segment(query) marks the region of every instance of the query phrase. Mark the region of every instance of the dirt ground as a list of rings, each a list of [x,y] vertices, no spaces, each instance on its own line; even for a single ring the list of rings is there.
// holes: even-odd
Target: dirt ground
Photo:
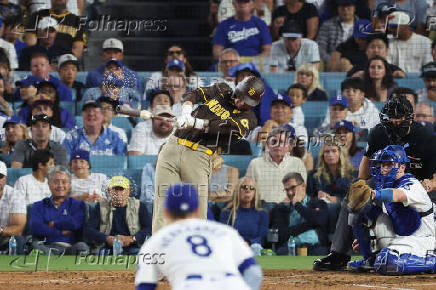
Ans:
[[[355,274],[344,272],[316,272],[309,270],[265,270],[264,275],[263,290],[275,290],[299,288],[300,289],[368,289],[372,288],[379,289],[436,289],[436,275],[423,275],[396,277],[381,276],[373,274]],[[110,290],[121,289],[125,290],[134,289],[134,271],[56,271],[42,272],[0,272],[0,289],[42,289],[46,290],[57,289],[72,289],[76,290],[87,289],[106,289]],[[161,283],[158,289],[170,289],[168,283]]]

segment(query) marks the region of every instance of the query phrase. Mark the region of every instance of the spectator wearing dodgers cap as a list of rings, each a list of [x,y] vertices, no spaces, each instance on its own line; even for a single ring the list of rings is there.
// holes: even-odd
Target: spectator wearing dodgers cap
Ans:
[[[338,138],[339,142],[344,145],[349,157],[350,161],[355,169],[358,170],[360,165],[361,160],[363,157],[365,152],[364,148],[358,146],[357,141],[356,132],[357,134],[357,129],[352,122],[345,120],[341,120],[335,124],[333,129],[335,134]]]
[[[347,110],[349,106],[347,98],[343,95],[339,94],[338,95],[331,97],[329,101],[329,108],[327,112],[328,113],[330,118],[328,122],[324,121],[322,125],[321,125],[319,129],[320,133],[331,133],[336,123],[342,120],[345,120],[347,115]]]
[[[118,236],[122,242],[124,255],[137,254],[140,246],[144,243],[146,236],[151,234],[151,217],[146,208],[145,204],[134,197],[129,196],[131,189],[130,180],[123,176],[115,176],[110,179],[108,190],[108,199],[103,199],[96,205],[94,210],[90,214],[89,220],[85,223],[84,234],[93,245],[95,250],[111,251],[115,236]]]
[[[108,38],[103,42],[102,49],[102,58],[104,63],[96,69],[89,72],[87,76],[86,83],[86,87],[91,88],[96,87],[100,87],[106,67],[108,61],[114,59],[122,62],[124,57],[124,48],[123,44],[119,39],[113,38]],[[130,88],[141,90],[141,85],[138,79],[137,73],[129,68],[123,64],[122,68],[124,76],[124,86]]]
[[[389,44],[389,52],[387,58],[388,62],[398,66],[406,73],[415,72],[420,72],[423,65],[433,61],[431,53],[431,40],[424,36],[418,34],[413,31],[410,25],[412,19],[405,11],[395,11],[387,16],[387,33],[393,35],[393,36]]]

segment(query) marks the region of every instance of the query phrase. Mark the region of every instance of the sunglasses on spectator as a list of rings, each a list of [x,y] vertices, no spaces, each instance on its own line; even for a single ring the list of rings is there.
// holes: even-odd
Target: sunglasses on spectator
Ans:
[[[38,121],[44,121],[49,123],[50,121],[50,117],[44,114],[37,114],[39,115],[34,115],[31,120],[32,124],[34,124]]]
[[[171,56],[175,54],[178,55],[184,54],[183,50],[171,50],[173,51],[168,51],[168,55]]]
[[[241,189],[246,190],[255,190],[255,187],[250,185],[246,185],[244,184],[240,186]]]
[[[308,77],[313,76],[313,73],[311,72],[302,71],[298,72],[298,75],[304,76]]]

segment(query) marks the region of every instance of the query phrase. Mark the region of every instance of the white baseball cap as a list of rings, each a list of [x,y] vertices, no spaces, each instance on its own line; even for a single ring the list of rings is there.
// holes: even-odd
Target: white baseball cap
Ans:
[[[388,24],[391,25],[408,25],[410,22],[410,16],[406,13],[402,11],[396,11],[391,13],[390,13],[387,18],[388,20]]]
[[[6,176],[7,176],[7,168],[4,162],[2,161],[0,161],[0,174],[2,174]]]
[[[102,46],[103,50],[106,49],[118,49],[122,51],[123,51],[123,43],[119,40],[115,38],[109,38],[104,41]]]
[[[41,19],[38,23],[38,24],[37,28],[42,30],[51,27],[53,27],[55,30],[58,24],[57,20],[49,16],[50,17],[45,17]]]
[[[70,62],[76,65],[78,65],[78,59],[72,54],[63,54],[65,55],[61,55],[58,60],[58,70],[64,63],[69,62]]]

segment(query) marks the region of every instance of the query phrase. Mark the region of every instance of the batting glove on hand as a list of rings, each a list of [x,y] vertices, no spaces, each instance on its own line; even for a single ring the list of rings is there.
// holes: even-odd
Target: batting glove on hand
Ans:
[[[195,122],[195,118],[189,115],[185,114],[178,117],[177,118],[177,122],[178,128],[185,129],[191,128],[194,127]]]
[[[144,120],[148,120],[148,119],[152,118],[152,113],[149,111],[145,110],[141,110],[140,113],[140,118]]]

